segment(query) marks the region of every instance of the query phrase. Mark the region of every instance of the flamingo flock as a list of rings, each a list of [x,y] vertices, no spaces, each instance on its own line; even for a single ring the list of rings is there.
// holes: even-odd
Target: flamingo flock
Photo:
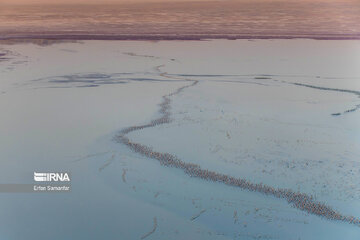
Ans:
[[[181,169],[189,176],[198,178],[209,181],[223,183],[230,186],[275,197],[280,199],[284,199],[294,207],[310,214],[316,215],[331,220],[341,221],[356,225],[360,227],[360,220],[352,216],[346,216],[328,206],[324,203],[316,201],[313,196],[299,192],[295,192],[290,189],[284,189],[276,188],[260,183],[253,183],[241,178],[237,178],[205,169],[202,169],[199,165],[191,163],[186,163],[173,154],[157,152],[152,149],[151,147],[134,142],[131,141],[126,135],[131,132],[147,128],[154,127],[158,125],[169,123],[172,121],[170,117],[171,99],[170,97],[178,94],[186,88],[196,85],[199,81],[190,80],[186,81],[192,81],[192,84],[186,85],[169,94],[162,97],[162,102],[159,104],[160,108],[159,112],[161,116],[147,124],[143,125],[127,127],[120,131],[119,135],[116,136],[116,140],[130,148],[133,151],[142,155],[159,161],[161,165]]]

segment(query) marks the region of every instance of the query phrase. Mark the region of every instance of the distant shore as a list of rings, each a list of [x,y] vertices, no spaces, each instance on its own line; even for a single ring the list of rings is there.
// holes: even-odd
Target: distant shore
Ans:
[[[70,4],[0,5],[0,39],[38,39],[61,40],[147,40],[151,41],[170,40],[247,39],[293,39],[297,38],[323,40],[349,40],[360,39],[360,5],[356,0],[348,1],[328,1],[320,0],[308,1],[268,0],[210,1],[169,1],[140,3],[132,1],[120,4]]]
[[[321,34],[317,35],[311,34],[297,34],[279,35],[261,34],[257,35],[251,34],[101,34],[87,33],[83,34],[63,33],[45,33],[3,34],[0,33],[0,40],[16,40],[20,41],[33,40],[139,40],[150,41],[173,40],[191,40],[195,41],[217,39],[226,39],[230,40],[245,39],[251,40],[262,39],[302,39],[325,40],[360,40],[360,34]]]

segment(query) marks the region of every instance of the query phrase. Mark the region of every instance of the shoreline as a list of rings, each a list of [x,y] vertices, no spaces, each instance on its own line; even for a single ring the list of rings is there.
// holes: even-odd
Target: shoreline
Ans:
[[[284,40],[299,39],[322,40],[360,40],[360,35],[340,35],[336,34],[322,35],[306,35],[308,34],[300,35],[271,35],[231,34],[182,34],[184,35],[176,34],[43,34],[39,34],[7,35],[0,36],[0,40],[16,40],[20,41],[25,40],[92,40],[112,40],[135,41],[174,41],[178,40],[183,41],[197,41],[216,40],[220,39],[227,40],[275,40],[280,39]]]

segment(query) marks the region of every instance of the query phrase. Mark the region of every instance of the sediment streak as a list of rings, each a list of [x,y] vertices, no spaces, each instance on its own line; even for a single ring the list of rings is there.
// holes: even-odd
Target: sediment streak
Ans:
[[[315,200],[313,196],[299,192],[295,192],[290,189],[275,188],[261,183],[252,183],[243,178],[239,178],[201,168],[199,165],[185,162],[173,154],[154,151],[151,147],[131,141],[127,136],[129,133],[147,128],[156,127],[157,125],[166,124],[172,122],[171,115],[171,97],[180,93],[185,89],[194,86],[198,84],[198,80],[182,79],[191,82],[190,84],[180,87],[173,92],[163,96],[160,104],[159,117],[146,124],[132,126],[122,129],[115,139],[128,147],[133,151],[149,158],[157,160],[163,166],[181,169],[189,176],[213,182],[222,183],[226,185],[250,191],[255,192],[285,200],[294,207],[310,214],[316,215],[327,219],[341,221],[360,226],[360,220],[352,216],[347,216],[340,213],[324,203]],[[171,77],[163,72],[160,76],[167,77]],[[157,69],[160,73],[160,68],[165,65],[161,65]]]
[[[142,235],[141,239],[145,239],[146,238],[155,232],[157,228],[157,218],[155,217],[154,216],[153,221],[154,222],[153,229],[152,230],[143,236]]]

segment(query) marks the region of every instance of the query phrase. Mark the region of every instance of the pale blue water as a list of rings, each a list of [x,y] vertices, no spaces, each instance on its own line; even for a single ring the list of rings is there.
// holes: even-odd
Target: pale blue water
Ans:
[[[120,129],[134,125],[145,124],[159,116],[158,110],[161,97],[186,84],[181,78],[199,80],[198,84],[171,98],[172,123],[129,133],[129,139],[150,146],[157,151],[175,154],[184,161],[198,164],[203,168],[279,188],[288,188],[312,195],[345,215],[360,216],[359,161],[360,152],[359,111],[343,113],[359,104],[359,97],[354,93],[316,89],[309,86],[360,91],[359,79],[360,46],[358,41],[264,40],[260,41],[153,42],[122,42],[88,41],[81,43],[67,43],[41,47],[34,45],[1,45],[1,49],[11,50],[10,60],[0,62],[0,109],[2,113],[0,121],[0,155],[1,165],[0,183],[32,183],[33,171],[70,171],[72,178],[72,193],[44,194],[0,193],[1,208],[0,226],[2,239],[100,239],[139,239],[152,230],[154,216],[157,222],[156,230],[147,239],[359,239],[360,227],[315,216],[294,208],[284,200],[190,177],[180,170],[162,166],[156,161],[132,152],[125,146],[112,141]]]

